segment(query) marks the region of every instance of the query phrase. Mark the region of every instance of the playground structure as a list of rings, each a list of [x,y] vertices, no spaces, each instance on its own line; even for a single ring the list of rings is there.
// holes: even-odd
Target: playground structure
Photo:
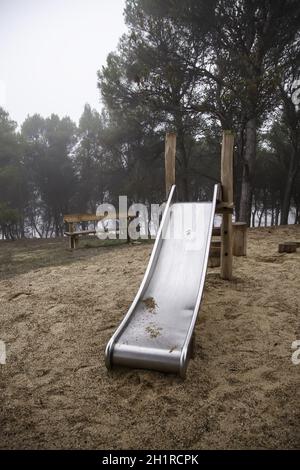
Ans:
[[[233,155],[234,137],[230,131],[224,131],[223,136],[221,160],[221,184],[215,185],[212,202],[175,202],[176,187],[175,176],[176,135],[171,133],[166,135],[165,156],[165,166],[167,202],[151,256],[143,280],[136,296],[128,312],[108,343],[105,352],[105,362],[108,369],[115,365],[139,368],[144,368],[176,373],[185,378],[189,358],[193,355],[194,330],[202,297],[210,250],[220,249],[221,279],[232,280],[232,260],[234,251],[240,255],[246,255],[246,233],[245,224],[236,225],[235,250],[233,250],[233,227],[232,223],[233,205]],[[178,237],[165,237],[183,215],[184,222]],[[221,229],[213,229],[214,217],[216,213],[223,215]],[[211,247],[212,234],[221,236],[221,242]],[[197,222],[194,233],[190,215],[192,206]],[[193,233],[193,237],[188,236]]]

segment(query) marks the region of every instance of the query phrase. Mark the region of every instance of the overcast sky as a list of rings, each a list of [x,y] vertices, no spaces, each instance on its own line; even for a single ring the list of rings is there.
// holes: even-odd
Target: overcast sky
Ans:
[[[14,120],[21,124],[28,114],[38,113],[45,117],[54,112],[61,116],[68,115],[77,122],[87,102],[100,111],[100,99],[96,84],[97,82],[96,72],[105,63],[107,54],[116,48],[119,38],[126,30],[123,18],[123,11],[125,0],[0,0],[0,105],[6,109]]]

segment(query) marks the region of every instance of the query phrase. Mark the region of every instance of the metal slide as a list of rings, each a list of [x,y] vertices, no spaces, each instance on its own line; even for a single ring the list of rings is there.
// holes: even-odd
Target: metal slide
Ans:
[[[190,203],[173,203],[176,187],[172,187],[168,198],[149,263],[139,290],[129,310],[118,328],[111,338],[107,345],[105,353],[105,360],[107,368],[118,365],[136,368],[143,368],[175,373],[185,377],[188,362],[192,345],[192,337],[202,296],[208,260],[216,202],[219,186],[215,185],[213,198],[212,202]]]

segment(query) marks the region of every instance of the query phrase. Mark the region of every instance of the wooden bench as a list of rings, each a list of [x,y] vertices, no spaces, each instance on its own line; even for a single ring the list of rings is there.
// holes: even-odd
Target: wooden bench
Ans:
[[[68,225],[68,230],[63,233],[69,238],[69,248],[73,250],[77,248],[79,243],[79,237],[85,235],[96,234],[96,230],[75,230],[74,228],[75,224],[93,222],[95,223],[101,221],[104,217],[93,214],[72,214],[64,216],[64,223]]]
[[[83,231],[64,232],[65,235],[69,237],[69,247],[70,249],[74,249],[78,248],[79,241],[79,237],[81,236],[94,234],[95,235],[96,234],[96,230],[81,230]]]
[[[94,222],[94,224],[107,218],[111,219],[106,212],[103,216],[99,216],[94,214],[73,214],[64,216],[64,223],[68,225],[68,230],[63,233],[69,238],[69,248],[72,250],[78,248],[80,236],[96,235],[96,229],[78,230],[74,230],[74,224]],[[139,216],[137,212],[135,216],[130,216],[126,214],[116,215],[116,219],[120,220],[121,219],[127,218],[127,222],[130,222]],[[127,231],[127,242],[130,242],[129,236]]]
[[[298,241],[291,241],[287,242],[279,243],[278,248],[278,252],[281,253],[295,253],[300,246],[300,242]]]

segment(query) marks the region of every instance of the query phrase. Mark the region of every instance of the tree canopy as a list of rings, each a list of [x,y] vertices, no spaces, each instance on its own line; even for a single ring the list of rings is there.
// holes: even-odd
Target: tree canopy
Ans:
[[[98,203],[106,202],[116,203],[120,194],[127,194],[129,202],[160,203],[164,198],[164,137],[167,130],[177,133],[176,177],[180,198],[186,201],[210,198],[213,185],[220,177],[220,143],[222,129],[232,129],[235,133],[234,166],[235,218],[254,224],[300,223],[300,114],[298,97],[300,85],[300,4],[298,0],[212,0],[126,0],[124,15],[128,31],[120,38],[117,49],[108,55],[106,63],[98,72],[98,87],[102,103],[101,112],[85,104],[78,126],[68,117],[32,115],[27,117],[19,130],[5,110],[0,108],[0,237],[12,239],[27,236],[58,236],[63,234],[63,214],[70,212],[94,212]]]

